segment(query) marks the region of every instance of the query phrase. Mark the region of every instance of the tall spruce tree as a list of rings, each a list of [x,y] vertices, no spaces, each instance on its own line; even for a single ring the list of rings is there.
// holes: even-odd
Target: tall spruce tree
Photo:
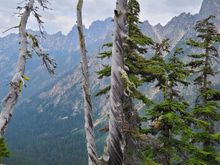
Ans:
[[[147,52],[147,47],[153,43],[152,39],[144,35],[140,29],[140,19],[139,21],[140,7],[138,0],[128,0],[128,13],[127,17],[128,35],[126,42],[125,57],[125,65],[127,69],[126,71],[127,77],[125,77],[125,83],[127,96],[125,97],[124,112],[124,119],[126,124],[128,128],[125,129],[125,139],[126,143],[124,155],[125,155],[124,163],[127,165],[139,165],[141,161],[140,153],[141,151],[139,147],[138,148],[138,143],[137,134],[139,131],[140,125],[139,116],[137,110],[134,106],[133,102],[134,98],[140,100],[146,104],[148,104],[152,102],[143,94],[137,89],[145,83],[143,80],[141,75],[143,71],[142,66],[146,65],[146,58],[144,57]]]
[[[147,52],[147,48],[149,45],[153,45],[153,40],[143,34],[139,27],[141,23],[139,20],[140,7],[138,1],[136,0],[129,0],[128,2],[127,23],[127,37],[125,45],[125,58],[124,56],[125,64],[125,69],[129,79],[133,84],[134,82],[134,86],[128,86],[133,90],[132,92],[126,91],[130,93],[134,99],[135,98],[136,98],[141,100],[146,103],[149,103],[149,101],[146,97],[136,90],[137,88],[145,83],[142,79],[149,72],[145,66],[147,65],[148,61],[144,56]],[[112,57],[112,51],[108,48],[112,48],[112,43],[107,43],[102,46],[107,49],[104,52],[100,53],[99,58],[103,59]],[[100,80],[101,79],[105,77],[109,77],[111,72],[111,66],[105,64],[101,70],[97,72],[99,76]],[[110,90],[110,86],[106,86],[105,88],[100,91],[97,95],[98,96],[104,94],[105,94]]]
[[[126,41],[125,64],[127,68],[127,73],[129,80],[134,84],[133,88],[131,85],[131,90],[132,90],[130,98],[135,98],[143,101],[144,103],[149,104],[150,100],[138,91],[137,88],[145,83],[143,80],[143,75],[147,69],[143,67],[146,65],[148,60],[144,57],[147,52],[147,50],[148,46],[153,45],[153,40],[142,33],[139,26],[141,22],[140,22],[139,18],[140,8],[139,4],[137,0],[129,0],[128,3],[128,16],[127,20],[128,32],[128,36]]]
[[[125,58],[124,56],[125,64],[125,68],[126,74],[125,72],[122,76],[126,81],[125,80],[125,85],[127,96],[127,97],[141,100],[145,103],[150,105],[151,101],[141,93],[138,89],[138,87],[144,84],[146,78],[146,74],[150,73],[152,71],[148,71],[148,67],[146,67],[148,63],[148,60],[144,57],[147,52],[147,48],[148,46],[153,44],[153,40],[142,33],[139,27],[140,23],[139,19],[140,7],[138,1],[134,0],[129,0],[128,3],[127,24],[128,28],[127,30],[128,32],[128,36],[126,40],[125,47]],[[112,51],[109,49],[112,47],[112,43],[107,43],[103,45],[103,48],[106,48],[104,52],[101,52],[98,58],[104,59],[106,58],[110,58],[112,55]],[[111,66],[109,65],[105,65],[102,67],[104,68],[97,72],[98,76],[99,74],[99,79],[103,79],[105,77],[109,77],[111,72]],[[105,94],[110,90],[110,86],[108,85],[97,93],[97,96]],[[132,100],[127,101],[132,103]]]
[[[146,122],[152,121],[148,125],[143,131],[148,134],[152,134],[156,138],[160,145],[160,148],[151,147],[145,151],[146,161],[148,164],[152,164],[157,163],[165,165],[178,164],[184,162],[186,158],[186,151],[190,151],[192,147],[189,142],[189,139],[192,135],[192,131],[187,122],[190,117],[186,110],[187,110],[188,104],[184,100],[178,88],[180,85],[187,86],[186,78],[189,76],[189,72],[184,63],[180,61],[177,56],[183,53],[182,48],[177,48],[175,51],[167,61],[164,61],[163,54],[169,52],[169,46],[167,38],[166,40],[163,40],[161,44],[157,43],[154,45],[153,49],[155,49],[155,55],[151,61],[151,66],[156,70],[160,71],[155,75],[157,82],[155,87],[159,88],[163,96],[162,101],[156,104],[151,108],[146,110]]]
[[[198,40],[194,40],[190,39],[187,44],[193,47],[201,50],[201,53],[195,54],[190,54],[189,56],[192,60],[188,65],[191,67],[195,74],[194,84],[198,87],[199,94],[195,104],[195,108],[192,110],[192,114],[195,118],[204,122],[206,124],[200,125],[195,127],[197,132],[193,140],[197,144],[202,144],[202,148],[203,154],[197,155],[198,159],[199,159],[205,164],[220,164],[220,159],[218,151],[216,150],[217,144],[219,147],[220,139],[220,133],[217,132],[216,125],[220,120],[220,116],[219,112],[220,106],[219,102],[220,100],[220,90],[214,88],[213,85],[214,85],[211,79],[215,77],[217,73],[215,70],[214,64],[219,61],[219,54],[215,44],[220,42],[220,34],[216,31],[215,26],[213,22],[214,16],[209,16],[208,18],[198,21],[195,27],[197,34]]]

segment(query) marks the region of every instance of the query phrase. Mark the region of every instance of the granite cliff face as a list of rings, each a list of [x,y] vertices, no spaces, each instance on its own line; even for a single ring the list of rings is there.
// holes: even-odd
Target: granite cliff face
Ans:
[[[79,52],[77,32],[76,26],[74,26],[69,34],[64,35],[60,32],[53,35],[46,34],[46,39],[40,38],[43,46],[57,60],[58,66],[57,75],[54,79],[49,79],[47,73],[42,71],[42,66],[39,65],[39,60],[35,58],[29,61],[27,68],[27,75],[31,76],[31,81],[28,85],[23,94],[24,96],[23,101],[17,108],[7,134],[9,145],[13,153],[11,160],[7,161],[11,164],[36,165],[62,164],[64,161],[66,165],[71,164],[83,165],[86,164],[86,159],[85,144],[83,136],[83,102],[81,94],[81,72],[79,66]],[[144,21],[140,26],[143,32],[152,38],[156,41],[160,41],[165,38],[170,38],[170,43],[172,48],[179,47],[183,47],[186,52],[182,59],[187,60],[186,54],[192,50],[184,44],[187,39],[195,37],[196,34],[193,27],[197,20],[207,17],[211,14],[216,16],[216,24],[220,25],[220,0],[204,0],[200,12],[194,15],[187,13],[183,13],[173,18],[164,27],[160,24],[154,26],[150,25],[148,21]],[[107,41],[111,41],[112,31],[112,19],[109,18],[103,21],[95,21],[88,29],[84,28],[90,61],[89,59],[91,86],[93,95],[94,107],[94,118],[97,120],[96,124],[102,122],[105,118],[106,112],[109,108],[105,97],[100,98],[94,96],[97,91],[105,85],[108,80],[104,82],[97,79],[96,71],[100,69],[107,61],[101,61],[97,59],[97,55],[101,50],[101,45]],[[11,77],[17,56],[18,44],[18,36],[15,34],[12,34],[0,39],[0,98],[6,93],[8,81]],[[97,132],[97,141],[99,152],[102,147],[100,142],[104,135]],[[220,87],[219,80],[219,76],[213,80],[218,88]],[[186,91],[185,95],[190,97],[192,95]],[[145,92],[156,94],[156,91]],[[15,123],[18,119],[23,122]],[[80,147],[83,150],[77,151]],[[62,155],[59,153],[62,149]],[[97,125],[97,129],[101,126]],[[78,161],[80,157],[82,160]]]
[[[209,16],[210,15],[215,15],[217,18],[219,22],[220,15],[220,11],[219,9],[220,7],[220,1],[218,0],[203,0],[203,2],[201,8],[199,12],[199,18],[204,18]]]
[[[158,32],[161,39],[168,38],[170,39],[171,43],[170,43],[172,48],[175,47],[175,46],[180,40],[187,32],[187,31],[191,29],[194,24],[195,20],[195,16],[190,14],[191,13],[183,13],[173,18],[163,27],[159,26],[155,26],[155,27]]]

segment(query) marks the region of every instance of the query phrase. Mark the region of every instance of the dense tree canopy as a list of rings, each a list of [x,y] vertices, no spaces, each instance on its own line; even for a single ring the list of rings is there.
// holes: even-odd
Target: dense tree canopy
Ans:
[[[195,106],[192,110],[192,115],[199,120],[204,121],[204,124],[200,126],[196,125],[196,132],[194,137],[193,142],[198,143],[202,143],[202,149],[203,153],[200,157],[200,160],[208,164],[218,164],[220,163],[218,150],[217,152],[216,148],[216,144],[220,144],[220,135],[217,131],[216,124],[220,119],[219,109],[220,107],[219,103],[220,99],[220,90],[214,88],[211,78],[216,76],[217,72],[215,71],[214,64],[219,61],[219,55],[218,51],[216,47],[216,43],[220,42],[220,34],[216,31],[215,26],[213,22],[214,16],[211,16],[203,20],[197,22],[195,29],[197,32],[197,40],[190,39],[187,44],[193,47],[200,49],[202,53],[196,54],[191,54],[188,56],[192,59],[188,66],[190,66],[195,74],[194,84],[198,86],[198,90],[199,94],[196,101]]]

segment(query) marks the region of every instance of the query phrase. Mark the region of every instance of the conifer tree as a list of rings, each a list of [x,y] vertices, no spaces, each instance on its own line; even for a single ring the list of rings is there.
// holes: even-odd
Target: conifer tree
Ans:
[[[126,164],[131,164],[133,165],[140,164],[140,153],[138,153],[138,148],[135,143],[137,139],[134,139],[134,134],[138,132],[140,124],[137,110],[134,108],[133,101],[134,98],[142,101],[147,104],[151,103],[151,101],[141,93],[138,89],[138,87],[144,84],[141,77],[143,66],[145,66],[147,61],[144,56],[147,51],[147,46],[154,43],[153,41],[142,33],[139,27],[140,23],[139,18],[140,8],[139,4],[137,0],[128,0],[127,21],[127,37],[124,45],[125,47],[124,57],[125,69],[121,75],[124,80],[124,88],[125,94],[123,101],[123,127],[122,129],[126,143],[124,151],[124,158],[123,162]],[[108,43],[103,45],[106,49],[104,52],[100,53],[99,58],[111,58],[112,54],[111,50],[108,49],[112,47],[112,43]],[[102,70],[98,71],[99,78],[109,77],[111,72],[111,66],[105,65]],[[107,86],[96,95],[101,95],[106,93],[110,90],[110,86]]]
[[[143,68],[146,66],[147,62],[146,58],[144,56],[146,52],[147,54],[147,48],[148,46],[153,44],[153,40],[142,33],[139,27],[140,23],[139,18],[140,8],[139,4],[137,0],[129,0],[128,2],[127,23],[127,37],[125,45],[125,58],[124,56],[125,64],[125,69],[130,81],[135,85],[133,89],[132,93],[130,93],[133,97],[141,100],[148,104],[148,100],[139,92],[135,89],[139,86],[143,85],[144,81],[143,82],[140,76],[140,75],[144,75],[141,77],[145,77],[147,70],[147,68]],[[106,58],[110,58],[112,55],[112,53],[110,49],[108,49],[112,47],[112,43],[107,43],[102,46],[107,49],[106,50],[100,54],[99,58],[103,59]],[[105,77],[109,77],[111,72],[111,66],[107,65],[104,65],[103,69],[97,72],[99,76],[100,80],[101,79]],[[107,93],[110,88],[107,86],[98,93],[97,95],[99,95]]]
[[[141,100],[147,104],[151,101],[149,100],[137,90],[138,87],[144,84],[144,82],[142,78],[146,68],[143,67],[147,64],[147,60],[148,61],[145,57],[146,52],[147,54],[147,49],[149,45],[153,45],[153,40],[143,34],[139,27],[140,23],[141,23],[139,19],[140,8],[139,4],[137,0],[129,0],[128,3],[128,14],[127,18],[128,32],[128,37],[126,41],[125,64],[127,68],[127,72],[129,80],[134,84],[134,85],[133,89],[131,86],[132,93],[131,91],[131,97],[134,98]]]
[[[186,43],[189,45],[200,50],[201,53],[195,54],[190,54],[191,62],[187,65],[192,68],[192,70],[195,74],[194,84],[198,87],[198,92],[199,94],[196,101],[194,109],[192,110],[192,114],[195,118],[204,122],[206,124],[200,125],[195,125],[196,132],[193,141],[197,144],[202,144],[202,154],[195,156],[205,164],[220,164],[220,159],[218,151],[216,150],[217,144],[219,147],[220,139],[220,133],[217,131],[215,126],[220,119],[219,109],[220,107],[219,100],[220,102],[220,90],[214,88],[211,79],[215,77],[217,73],[215,70],[214,64],[219,61],[219,54],[215,44],[220,42],[220,34],[216,31],[215,26],[213,22],[214,16],[209,16],[208,18],[198,21],[195,28],[197,35],[198,40],[191,39]]]
[[[147,123],[150,119],[151,123],[142,131],[148,134],[152,134],[160,144],[160,148],[151,147],[145,151],[146,161],[150,164],[158,163],[165,165],[177,164],[186,160],[185,156],[186,152],[192,148],[188,141],[190,136],[192,136],[192,131],[187,123],[190,117],[186,110],[188,105],[184,100],[178,88],[180,85],[187,86],[186,78],[189,76],[189,72],[184,63],[180,61],[177,56],[183,53],[182,48],[177,48],[175,51],[167,61],[164,60],[163,55],[164,53],[169,52],[169,46],[167,38],[166,40],[163,40],[161,44],[157,43],[154,46],[155,51],[155,55],[151,61],[151,67],[160,71],[155,75],[157,82],[156,87],[159,88],[163,96],[162,101],[154,105],[146,111],[147,114],[146,119]]]
[[[125,58],[124,56],[126,74],[124,75],[124,79],[127,79],[126,83],[125,83],[127,95],[131,98],[135,98],[141,100],[145,103],[148,104],[152,102],[139,91],[137,90],[139,86],[143,85],[146,74],[149,73],[148,68],[145,66],[148,64],[148,60],[144,57],[147,52],[147,48],[148,46],[153,44],[153,40],[142,33],[139,27],[140,23],[139,18],[140,7],[138,2],[135,0],[129,0],[128,3],[127,23],[128,29],[127,28],[128,33],[128,36],[126,40],[125,47]],[[103,48],[106,48],[104,52],[100,53],[99,58],[103,59],[106,58],[111,58],[113,52],[109,49],[112,47],[112,43],[107,43],[103,45]],[[98,71],[97,74],[98,74],[100,79],[102,79],[105,77],[109,77],[111,72],[111,66],[107,65],[104,65],[102,70]],[[105,94],[110,90],[110,86],[107,86],[99,92],[98,91],[97,96]],[[128,102],[132,102],[131,100]]]

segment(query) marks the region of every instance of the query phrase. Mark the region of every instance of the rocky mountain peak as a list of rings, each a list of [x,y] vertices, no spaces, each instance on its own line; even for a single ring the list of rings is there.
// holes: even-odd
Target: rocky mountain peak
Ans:
[[[170,40],[171,48],[175,47],[175,46],[179,41],[187,32],[192,26],[194,22],[194,19],[195,17],[189,13],[184,13],[186,12],[182,13],[178,16],[176,16],[169,21],[165,26],[160,25],[162,24],[157,24],[154,28],[160,39],[160,42],[162,39],[169,38]]]
[[[105,26],[111,25],[113,23],[112,19],[113,21],[113,18],[109,17],[103,20],[97,20],[93,22],[92,23],[89,27],[89,29],[102,27]]]
[[[184,12],[179,15],[172,18],[165,26],[166,27],[168,27],[172,25],[176,26],[178,23],[178,26],[183,26],[181,25],[187,23],[184,21],[192,20],[194,16],[189,13],[186,13]]]
[[[210,15],[215,15],[217,18],[218,19],[220,20],[220,0],[203,0],[203,2],[199,13],[200,17],[200,18],[204,18],[209,16]]]
[[[148,22],[150,21],[145,20],[147,21],[142,22],[142,24],[140,24],[140,27],[143,33],[148,36],[155,40],[156,41],[160,41],[160,37],[158,32],[157,34],[157,32],[153,26]]]
[[[163,29],[163,26],[159,23],[155,25],[154,28],[161,30]]]

